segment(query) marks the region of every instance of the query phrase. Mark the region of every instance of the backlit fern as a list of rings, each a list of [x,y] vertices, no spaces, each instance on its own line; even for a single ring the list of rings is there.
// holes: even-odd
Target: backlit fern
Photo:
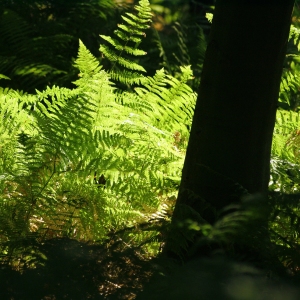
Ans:
[[[298,105],[299,107],[300,102],[298,98],[298,93],[300,84],[299,67],[299,48],[300,50],[299,36],[300,30],[293,25],[291,25],[289,39],[289,44],[287,53],[286,58],[286,64],[282,74],[280,89],[279,102],[279,106],[286,109],[298,110]]]
[[[125,84],[141,83],[144,77],[141,73],[147,72],[142,66],[137,63],[135,57],[146,55],[146,52],[138,48],[142,40],[142,37],[146,36],[145,30],[149,28],[150,26],[152,15],[148,0],[141,0],[138,6],[135,6],[136,14],[130,13],[126,13],[126,16],[122,16],[124,23],[118,25],[118,29],[114,31],[115,39],[109,36],[101,35],[102,38],[108,42],[108,45],[103,44],[100,46],[100,50],[104,56],[106,58],[113,64],[109,73],[111,78]]]
[[[176,193],[176,186],[179,182],[185,147],[187,142],[196,95],[185,83],[193,77],[189,67],[181,67],[182,74],[176,79],[160,70],[152,77],[143,76],[139,87],[116,91],[112,78],[118,78],[130,85],[137,82],[131,72],[140,71],[136,64],[126,73],[114,67],[112,72],[105,71],[88,49],[80,41],[79,52],[75,65],[80,71],[75,89],[61,88],[56,86],[50,87],[33,95],[6,89],[0,91],[0,111],[2,119],[0,137],[1,141],[0,156],[0,242],[3,262],[20,256],[29,239],[31,247],[35,241],[64,236],[85,240],[102,240],[110,233],[126,227],[145,222],[166,209],[166,204]],[[148,26],[150,13],[148,1],[141,1],[137,8],[138,18],[130,14],[123,19],[129,24],[121,29],[129,34],[129,41],[139,43],[140,39],[131,39]],[[106,48],[106,57],[115,57],[112,49]],[[121,62],[122,55],[115,61],[116,65]],[[128,53],[136,54],[137,48],[133,52],[127,48]],[[130,23],[128,18],[136,22]]]

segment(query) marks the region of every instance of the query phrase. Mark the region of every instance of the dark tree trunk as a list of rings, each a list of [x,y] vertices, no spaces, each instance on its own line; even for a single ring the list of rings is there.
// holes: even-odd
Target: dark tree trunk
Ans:
[[[180,219],[182,204],[189,206],[201,214],[211,224],[215,218],[204,210],[202,199],[209,203],[213,209],[219,210],[232,202],[236,187],[233,183],[238,183],[251,193],[266,193],[268,188],[272,137],[275,120],[281,75],[286,49],[294,1],[290,0],[273,1],[267,0],[219,0],[216,4],[212,26],[205,58],[199,93],[194,115],[192,127],[183,170],[181,184],[173,218],[173,223]]]

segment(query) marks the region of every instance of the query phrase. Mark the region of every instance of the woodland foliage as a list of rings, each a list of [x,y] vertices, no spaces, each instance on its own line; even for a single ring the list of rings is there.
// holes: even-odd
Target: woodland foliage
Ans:
[[[190,67],[191,59],[186,44],[187,37],[183,26],[178,23],[174,25],[177,36],[178,56],[171,56],[166,47],[167,42],[158,35],[153,48],[159,49],[162,61],[151,77],[147,72],[144,63],[153,49],[144,49],[143,44],[152,21],[150,5],[147,0],[141,0],[132,12],[125,13],[115,31],[110,35],[101,34],[100,58],[93,54],[80,39],[77,59],[63,70],[41,63],[36,64],[31,86],[38,87],[38,78],[50,76],[54,81],[61,75],[74,78],[73,86],[65,87],[54,85],[28,93],[7,86],[0,89],[0,262],[19,270],[37,266],[45,258],[41,252],[35,250],[35,245],[57,237],[67,237],[81,241],[102,242],[118,232],[123,232],[121,236],[125,244],[140,246],[140,250],[146,256],[153,256],[159,252],[164,240],[165,224],[169,222],[176,197],[197,94],[191,87],[196,87],[193,72],[200,75],[203,57]],[[279,99],[279,107],[273,140],[268,218],[274,252],[283,264],[296,275],[299,269],[298,247],[300,230],[299,199],[300,180],[298,91],[299,87],[299,28],[296,24],[291,27],[289,49],[282,78]],[[188,223],[187,241],[191,232],[202,232],[199,244],[219,242],[229,245],[233,235],[243,227],[251,227],[256,220],[252,213],[257,207],[244,204],[235,208],[236,212],[219,218],[216,224]],[[27,26],[13,11],[7,10],[0,20],[6,27],[6,35],[0,35],[3,42],[11,38],[10,46],[29,50],[24,46],[28,41],[38,53],[40,43],[49,43],[49,52],[54,62],[58,56],[54,44],[64,50],[66,40],[74,41],[74,36],[52,35],[39,40],[28,31],[28,36],[20,37],[16,29],[11,37],[7,28],[12,24],[20,29]],[[32,71],[33,64],[27,64],[26,55],[11,57],[7,48],[1,55],[5,62],[1,67],[1,82],[15,81],[20,72]],[[205,49],[205,36],[199,27],[197,33],[199,40],[196,50],[202,53]],[[179,253],[186,246],[184,242],[173,248]],[[78,9],[90,9],[77,1]],[[109,5],[108,0],[102,4]]]
[[[107,72],[81,41],[75,67],[79,69],[78,78],[74,83],[77,88],[71,89],[53,86],[32,95],[8,89],[1,89],[1,116],[3,121],[1,125],[1,243],[3,260],[12,259],[24,247],[22,243],[24,239],[43,240],[55,237],[68,237],[83,240],[102,240],[109,233],[154,219],[164,218],[176,194],[176,187],[180,180],[180,174],[185,147],[187,142],[196,95],[186,83],[192,79],[192,72],[189,66],[181,67],[181,74],[176,78],[165,73],[164,69],[159,69],[153,77],[146,76],[144,68],[139,65],[136,57],[147,54],[138,47],[151,21],[151,15],[148,1],[141,1],[133,13],[128,13],[123,17],[124,21],[115,32],[115,37],[101,36],[109,44],[102,44],[99,51],[115,65]],[[116,86],[117,82],[123,84],[123,89]]]

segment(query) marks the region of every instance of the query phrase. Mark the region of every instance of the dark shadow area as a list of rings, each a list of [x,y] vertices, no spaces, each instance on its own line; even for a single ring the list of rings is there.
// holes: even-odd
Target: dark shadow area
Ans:
[[[106,244],[98,245],[91,245],[74,240],[65,238],[59,238],[46,241],[37,251],[43,254],[44,259],[40,259],[40,265],[33,269],[24,269],[22,273],[13,270],[7,266],[2,266],[0,273],[0,299],[32,299],[30,300],[50,299],[133,299],[136,291],[142,288],[142,282],[145,282],[151,274],[148,263],[140,258],[139,254],[130,249],[126,250],[122,242],[112,241]]]

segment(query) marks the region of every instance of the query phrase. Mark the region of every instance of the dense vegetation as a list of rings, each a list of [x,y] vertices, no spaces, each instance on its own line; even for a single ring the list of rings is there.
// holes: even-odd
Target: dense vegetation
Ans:
[[[2,299],[77,299],[100,298],[122,288],[119,294],[134,299],[134,289],[140,289],[155,270],[149,260],[161,252],[177,193],[193,112],[205,48],[205,35],[210,23],[203,17],[195,26],[183,15],[177,15],[173,7],[163,6],[162,1],[153,1],[155,30],[150,28],[153,18],[148,0],[141,0],[134,10],[123,11],[124,7],[119,3],[118,12],[122,11],[122,17],[114,12],[111,0],[83,3],[73,0],[71,9],[61,10],[64,1],[53,2],[33,1],[16,7],[12,0],[1,3],[1,44],[6,45],[1,50],[0,127],[0,258],[2,266]],[[272,242],[266,250],[270,266],[276,262],[277,274],[269,276],[274,280],[278,274],[285,276],[285,270],[289,272],[291,281],[297,282],[299,267],[298,247],[299,233],[299,127],[299,47],[298,10],[296,6],[279,96],[279,107],[273,142],[271,166],[270,195],[267,211]],[[189,224],[191,231],[201,232],[200,244],[224,243],[227,252],[232,236],[250,231],[261,212],[254,203],[239,206],[234,214],[219,219],[215,224]],[[180,269],[178,273],[192,271],[192,278],[202,277],[204,287],[220,266],[235,278],[234,265],[226,261],[209,263],[199,262],[199,268],[210,268],[210,272],[200,275],[192,268]],[[243,283],[250,296],[242,299],[257,299],[260,291],[250,286],[264,281],[264,274],[258,279]],[[241,291],[232,287],[232,299],[239,299]],[[100,21],[110,20],[103,32]],[[39,288],[37,292],[31,288],[33,280]],[[214,289],[206,288],[204,293],[212,293]],[[178,276],[171,280],[180,282],[182,277]],[[111,30],[113,21],[119,26]],[[158,270],[168,273],[168,267]],[[203,6],[204,11],[210,12],[209,7]],[[272,285],[266,289],[272,294]],[[220,297],[220,290],[214,298]],[[162,299],[168,298],[162,293]]]

